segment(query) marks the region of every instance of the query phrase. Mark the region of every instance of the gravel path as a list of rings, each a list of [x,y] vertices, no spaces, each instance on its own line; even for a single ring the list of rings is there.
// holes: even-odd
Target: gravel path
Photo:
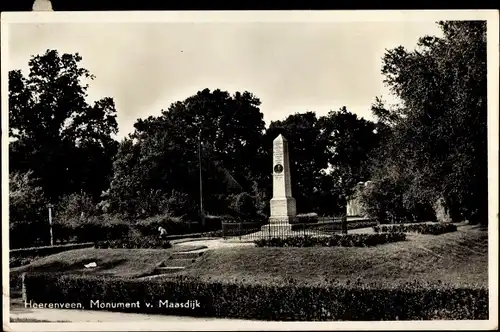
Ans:
[[[219,238],[215,239],[213,239],[207,240],[208,239],[200,240],[193,240],[193,241],[178,243],[174,245],[178,248],[179,248],[183,246],[192,245],[200,245],[208,247],[206,248],[208,249],[203,249],[201,250],[214,249],[233,247],[240,247],[244,246],[249,247],[253,247],[256,245],[253,243],[237,242],[233,242],[229,241]]]

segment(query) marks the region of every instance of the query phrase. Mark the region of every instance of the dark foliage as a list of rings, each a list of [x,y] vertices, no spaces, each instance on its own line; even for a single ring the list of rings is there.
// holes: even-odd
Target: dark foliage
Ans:
[[[309,236],[297,237],[260,239],[254,242],[260,247],[306,247],[319,246],[334,247],[338,246],[347,247],[362,247],[373,246],[393,242],[404,241],[407,236],[403,233],[394,233],[366,234],[354,234],[340,235],[336,234],[326,237],[313,237]]]
[[[434,224],[415,224],[403,225],[405,224],[397,225],[386,225],[374,226],[373,228],[376,233],[406,233],[411,232],[423,234],[438,235],[446,233],[451,232],[457,231],[457,226],[453,224],[447,223],[436,223]]]
[[[95,247],[102,249],[115,249],[119,248],[130,249],[167,249],[172,247],[171,243],[167,240],[152,236],[153,237],[144,237],[126,237],[119,239],[102,241],[96,242]]]

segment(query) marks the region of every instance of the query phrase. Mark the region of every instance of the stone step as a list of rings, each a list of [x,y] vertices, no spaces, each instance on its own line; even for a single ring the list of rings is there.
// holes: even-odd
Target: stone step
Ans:
[[[175,258],[177,259],[172,259],[164,260],[162,265],[167,267],[170,266],[185,266],[183,267],[189,266],[195,262],[197,260],[194,258]]]
[[[168,266],[164,267],[157,267],[155,270],[156,273],[154,274],[172,273],[181,271],[185,269],[187,267],[183,266]]]
[[[174,252],[170,258],[171,259],[195,259],[202,256],[206,250],[202,251],[190,252]]]

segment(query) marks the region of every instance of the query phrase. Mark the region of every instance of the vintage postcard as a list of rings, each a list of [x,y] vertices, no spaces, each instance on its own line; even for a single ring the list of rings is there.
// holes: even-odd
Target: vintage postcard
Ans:
[[[2,13],[1,19],[3,327],[6,331],[175,330],[358,330],[498,329],[498,136],[499,28],[498,11],[402,11],[52,12]]]

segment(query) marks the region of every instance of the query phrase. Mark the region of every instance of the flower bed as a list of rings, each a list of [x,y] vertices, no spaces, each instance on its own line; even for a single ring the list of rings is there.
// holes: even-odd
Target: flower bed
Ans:
[[[336,222],[331,222],[323,224],[314,225],[310,227],[310,228],[324,232],[340,232],[342,228],[342,226],[341,222],[340,222],[334,221]],[[364,228],[367,228],[375,226],[378,224],[376,221],[368,220],[361,220],[359,221],[348,221],[347,225],[348,229],[348,230]]]
[[[171,243],[165,239],[161,239],[158,237],[125,237],[125,238],[114,240],[108,240],[96,242],[95,247],[101,249],[114,249],[118,248],[129,249],[166,249],[172,247]]]
[[[352,234],[340,235],[338,234],[326,237],[318,237],[306,236],[297,237],[258,239],[255,242],[258,247],[308,247],[319,246],[334,247],[338,246],[349,247],[362,247],[373,246],[392,242],[403,241],[407,238],[404,233],[380,233],[378,234]]]
[[[438,235],[446,233],[451,232],[457,231],[457,226],[453,224],[449,223],[437,223],[431,224],[428,223],[424,224],[408,224],[386,225],[374,226],[373,229],[376,233],[398,233],[402,232],[407,233],[411,232],[423,234]]]

